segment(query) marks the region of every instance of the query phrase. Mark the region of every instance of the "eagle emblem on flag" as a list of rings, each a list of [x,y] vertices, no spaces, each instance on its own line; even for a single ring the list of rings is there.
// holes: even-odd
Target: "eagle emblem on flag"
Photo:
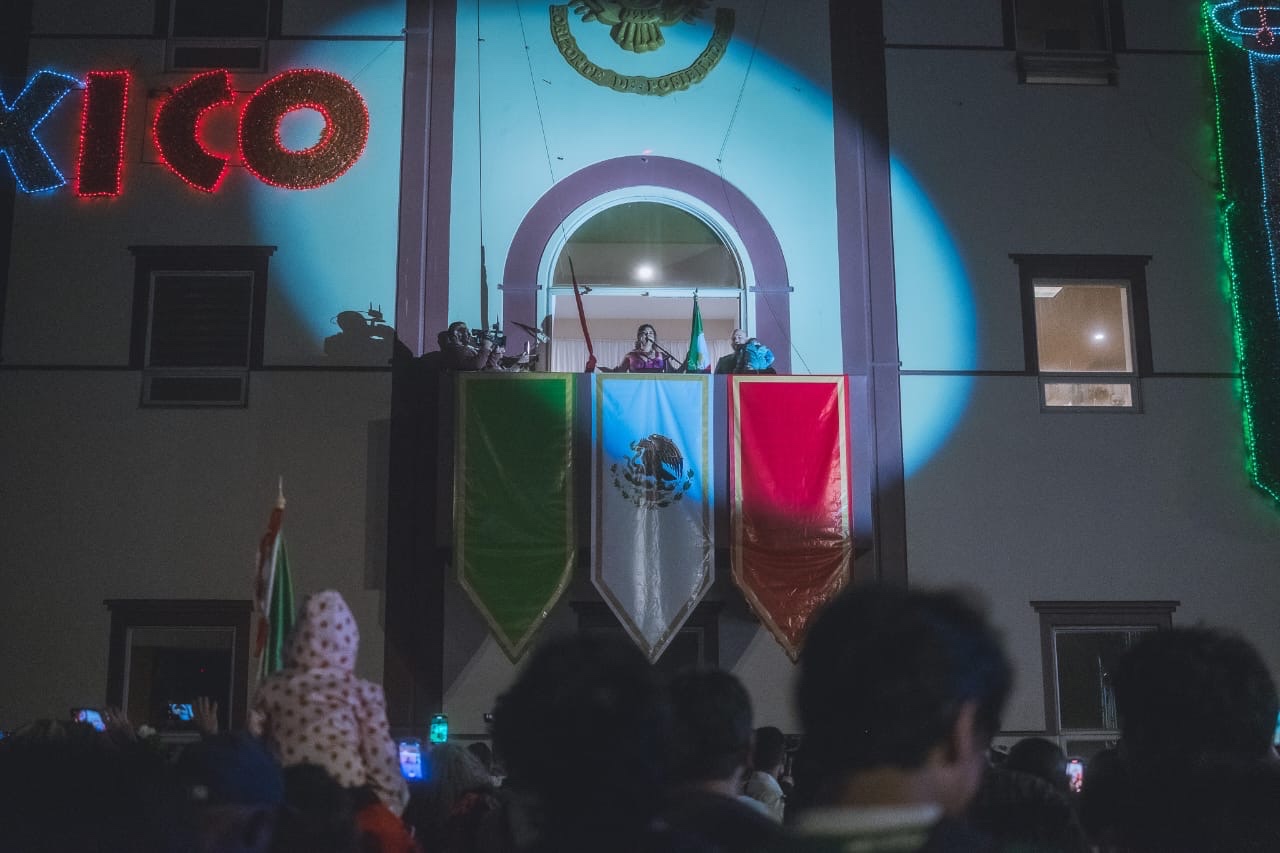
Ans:
[[[659,508],[668,506],[682,498],[692,486],[695,474],[692,466],[686,467],[684,458],[676,444],[668,437],[654,432],[643,439],[629,443],[632,455],[627,459],[612,465],[613,482],[624,497],[638,507]]]

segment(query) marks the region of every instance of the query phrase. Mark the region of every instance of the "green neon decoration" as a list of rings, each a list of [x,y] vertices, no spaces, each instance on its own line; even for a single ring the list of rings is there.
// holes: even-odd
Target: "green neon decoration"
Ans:
[[[1280,251],[1280,44],[1270,25],[1280,26],[1280,4],[1272,6],[1252,0],[1203,3],[1202,20],[1214,93],[1216,148],[1221,190],[1219,196],[1221,239],[1228,276],[1235,349],[1239,365],[1247,471],[1252,482],[1280,504],[1280,264],[1276,261]]]

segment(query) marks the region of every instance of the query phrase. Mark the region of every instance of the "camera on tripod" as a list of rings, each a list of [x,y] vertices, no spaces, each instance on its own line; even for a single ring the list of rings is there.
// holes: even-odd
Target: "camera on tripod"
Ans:
[[[507,338],[505,334],[500,328],[496,322],[491,329],[477,329],[472,331],[472,337],[475,345],[478,347],[481,341],[489,341],[493,348],[505,348],[507,342]]]

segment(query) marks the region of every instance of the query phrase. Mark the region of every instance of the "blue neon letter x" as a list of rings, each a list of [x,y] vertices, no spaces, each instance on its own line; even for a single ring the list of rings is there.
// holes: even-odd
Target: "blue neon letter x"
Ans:
[[[11,108],[0,91],[0,152],[8,162],[20,190],[30,193],[54,190],[67,182],[35,135],[35,130],[69,91],[81,85],[77,79],[50,71],[41,71],[33,75]]]

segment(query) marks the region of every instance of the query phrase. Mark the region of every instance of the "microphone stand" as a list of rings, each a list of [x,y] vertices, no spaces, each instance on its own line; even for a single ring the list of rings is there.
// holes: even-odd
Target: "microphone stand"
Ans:
[[[687,359],[683,360],[678,359],[669,351],[660,345],[655,341],[652,342],[655,349],[665,355],[670,361],[679,361],[679,368],[672,372],[687,372]]]

